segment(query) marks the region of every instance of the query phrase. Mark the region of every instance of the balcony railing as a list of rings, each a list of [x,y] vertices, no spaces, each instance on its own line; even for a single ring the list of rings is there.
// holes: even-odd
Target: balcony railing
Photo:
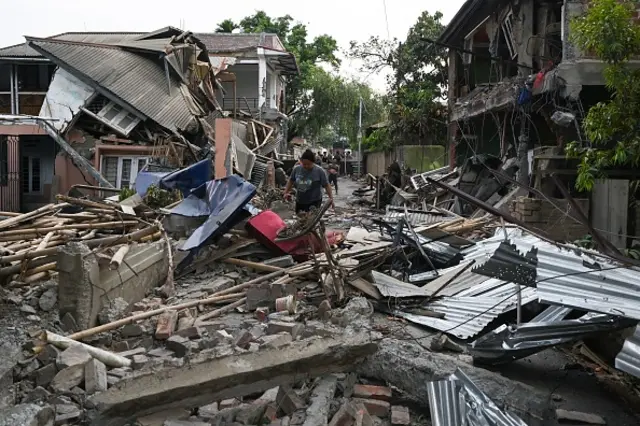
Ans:
[[[245,111],[249,108],[253,113],[259,109],[259,98],[236,98],[235,103],[235,107],[239,110],[245,110]],[[223,98],[222,103],[222,109],[226,111],[233,111],[234,107],[234,98]]]

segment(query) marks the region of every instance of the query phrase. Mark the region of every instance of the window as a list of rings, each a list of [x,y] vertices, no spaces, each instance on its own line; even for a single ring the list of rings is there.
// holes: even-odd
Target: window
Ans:
[[[22,184],[22,192],[26,194],[38,194],[42,192],[41,179],[41,160],[39,157],[23,156],[21,164]]]
[[[125,109],[123,107],[112,102],[108,102],[97,114],[97,116],[110,126],[119,131],[124,135],[128,135],[139,122],[141,120]]]
[[[100,173],[116,188],[121,189],[127,187],[133,187],[137,175],[148,164],[148,158],[139,156],[133,157],[102,156],[101,167]]]
[[[35,65],[31,64],[21,64],[17,66],[18,80],[19,90],[25,92],[43,92],[47,91],[49,85],[56,66],[40,64]]]

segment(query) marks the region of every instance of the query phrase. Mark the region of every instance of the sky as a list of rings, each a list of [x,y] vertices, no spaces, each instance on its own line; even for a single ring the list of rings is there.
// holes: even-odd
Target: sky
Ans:
[[[431,13],[441,10],[446,24],[454,15],[465,0],[436,1],[432,0],[325,0],[311,2],[296,0],[274,0],[270,1],[242,0],[221,1],[217,0],[187,2],[163,0],[111,0],[107,1],[87,0],[26,0],[18,1],[4,0],[2,6],[4,19],[0,31],[0,47],[24,42],[23,36],[45,37],[64,32],[98,31],[103,32],[130,31],[141,32],[155,30],[169,25],[197,32],[214,31],[218,23],[227,18],[238,20],[259,10],[263,10],[270,16],[291,15],[295,20],[305,24],[311,37],[322,34],[332,35],[337,41],[341,49],[347,49],[351,40],[365,41],[371,36],[403,39],[422,11],[427,10]],[[358,64],[348,60],[344,60],[339,73],[368,83],[377,90],[383,91],[385,87],[385,74],[369,75],[358,72]]]

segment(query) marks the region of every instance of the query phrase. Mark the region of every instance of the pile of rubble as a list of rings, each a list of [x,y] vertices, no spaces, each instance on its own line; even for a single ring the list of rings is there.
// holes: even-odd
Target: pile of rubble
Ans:
[[[494,204],[506,203],[512,188],[484,191],[487,200],[494,198],[485,215],[470,207],[488,208],[467,192],[483,192],[440,183],[455,176],[450,172],[419,177],[427,183],[414,193],[395,191],[405,202],[388,204],[385,215],[370,209],[345,214],[359,223],[345,231],[328,228],[329,203],[299,219],[274,212],[280,190],[265,182],[259,189],[237,175],[212,180],[209,159],[182,170],[183,177],[206,164],[208,178],[194,186],[194,180],[176,178],[176,172],[143,176],[136,194],[126,199],[103,199],[98,188],[93,196],[60,196],[58,204],[0,221],[0,234],[21,239],[6,241],[0,273],[11,278],[2,289],[3,360],[0,366],[0,425],[90,424],[95,425],[432,425],[484,424],[545,425],[571,417],[598,424],[603,418],[559,409],[548,395],[477,366],[507,364],[552,347],[571,344],[634,327],[640,319],[636,305],[639,270],[607,256],[539,238]],[[599,366],[621,382],[632,382],[624,373],[637,374],[636,335],[623,335],[615,369],[599,359]],[[170,205],[152,207],[144,199],[150,183],[185,194]],[[458,209],[439,207],[435,199],[449,199]],[[447,194],[434,191],[435,181],[447,186]],[[483,189],[495,179],[481,173]],[[366,186],[355,192],[367,198]],[[54,265],[48,269],[33,272],[41,265]]]

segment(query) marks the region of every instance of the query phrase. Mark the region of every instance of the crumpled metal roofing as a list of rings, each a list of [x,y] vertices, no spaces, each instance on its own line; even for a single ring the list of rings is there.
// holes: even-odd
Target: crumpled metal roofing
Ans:
[[[171,74],[171,91],[164,66],[144,55],[134,53],[115,46],[88,44],[50,39],[27,38],[30,46],[69,72],[113,94],[142,114],[168,129],[185,129],[191,122],[195,113],[204,113],[200,111],[193,111],[194,102],[187,102],[188,89],[181,89],[185,85]]]
[[[427,387],[432,426],[528,426],[525,422],[514,414],[500,410],[496,404],[474,384],[472,380],[462,370],[458,369],[448,379],[428,382]]]
[[[443,319],[397,311],[394,314],[411,322],[429,327],[455,336],[461,339],[468,339],[474,337],[499,316],[516,308],[517,294],[517,287],[513,284],[505,284],[483,295],[447,297],[427,304],[423,308],[446,315]],[[537,297],[534,288],[521,288],[522,305],[535,301]]]
[[[560,309],[555,309],[550,313],[542,313],[551,321],[540,321],[536,317],[530,322],[517,326],[503,325],[477,339],[471,346],[470,351],[474,358],[495,364],[503,363],[526,357],[550,347],[582,339],[595,333],[609,332],[630,326],[629,320],[604,314],[589,313],[578,319],[568,320],[554,320],[568,313],[564,307]]]
[[[383,218],[386,222],[395,223],[401,218],[406,218],[412,226],[427,225],[446,221],[450,221],[454,219],[454,217],[444,215],[440,213],[432,212],[422,212],[411,210],[410,209],[406,215],[403,209],[394,208],[394,206],[388,205],[386,209],[386,213]]]
[[[591,263],[596,260],[585,255],[579,255],[571,251],[552,246],[539,245],[537,249],[537,287],[540,301],[585,310],[640,320],[640,270],[601,262]]]
[[[621,350],[615,360],[615,367],[620,370],[632,375],[640,378],[640,325],[636,326],[634,334],[628,338],[626,340]]]

